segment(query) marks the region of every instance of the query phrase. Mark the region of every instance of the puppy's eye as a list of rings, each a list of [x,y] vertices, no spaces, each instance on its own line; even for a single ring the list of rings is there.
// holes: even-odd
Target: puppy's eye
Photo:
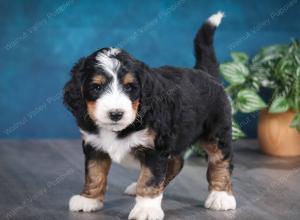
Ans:
[[[92,84],[91,89],[96,92],[98,92],[102,90],[103,89],[103,85],[97,84]]]
[[[134,84],[130,83],[125,85],[124,84],[124,88],[125,92],[131,92],[135,90],[136,88]]]

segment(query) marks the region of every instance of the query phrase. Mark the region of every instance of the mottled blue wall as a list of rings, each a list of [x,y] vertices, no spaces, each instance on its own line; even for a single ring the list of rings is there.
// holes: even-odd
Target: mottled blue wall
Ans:
[[[219,29],[216,36],[216,50],[220,61],[226,61],[229,57],[230,50],[241,50],[253,54],[262,46],[277,43],[286,43],[293,37],[299,37],[300,33],[299,15],[300,11],[300,0],[282,0],[222,1],[187,0],[175,1],[142,1],[138,0],[130,1],[85,1],[69,0],[35,1],[2,1],[0,3],[0,24],[1,29],[0,40],[0,138],[71,138],[79,136],[75,123],[69,112],[63,107],[60,94],[61,89],[69,77],[68,73],[74,62],[80,57],[88,54],[99,48],[107,46],[121,46],[140,59],[153,66],[168,64],[189,67],[194,64],[192,41],[198,27],[208,16],[219,10],[225,11],[226,17]],[[255,136],[255,119],[251,119],[246,128],[250,136]]]

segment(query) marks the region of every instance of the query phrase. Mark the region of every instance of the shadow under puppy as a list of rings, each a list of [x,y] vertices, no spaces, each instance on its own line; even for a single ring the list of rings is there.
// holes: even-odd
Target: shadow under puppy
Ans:
[[[129,215],[129,219],[145,220],[150,219],[164,219],[164,213],[161,206],[164,189],[173,178],[179,173],[183,166],[182,154],[186,149],[197,141],[201,141],[208,156],[207,179],[209,183],[209,194],[204,207],[216,210],[227,210],[236,208],[236,202],[232,192],[231,181],[232,162],[231,113],[230,103],[223,87],[218,80],[218,65],[213,46],[213,35],[224,14],[220,12],[213,15],[202,25],[194,41],[195,47],[196,63],[194,69],[188,69],[165,66],[158,68],[151,68],[142,62],[134,58],[123,50],[114,48],[103,48],[84,58],[81,58],[71,71],[71,80],[65,85],[64,94],[64,103],[75,117],[83,138],[83,149],[85,156],[85,185],[82,193],[71,198],[69,204],[70,210],[88,212],[102,209],[107,182],[107,177],[112,161],[123,164],[130,157],[136,161],[140,162],[140,174],[137,182],[132,184],[124,191],[128,194],[136,195],[136,203]]]

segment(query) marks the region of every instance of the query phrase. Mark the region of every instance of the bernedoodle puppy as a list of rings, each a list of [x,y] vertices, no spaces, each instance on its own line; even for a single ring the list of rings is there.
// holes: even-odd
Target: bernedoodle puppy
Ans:
[[[152,68],[133,57],[124,50],[115,48],[103,48],[86,57],[80,59],[71,71],[71,79],[64,87],[64,103],[74,116],[82,134],[85,159],[85,183],[82,193],[71,198],[69,204],[70,210],[87,212],[99,210],[103,207],[104,196],[107,186],[107,177],[112,161],[121,164],[129,158],[140,163],[140,174],[136,183],[132,183],[124,192],[136,196],[136,203],[129,215],[129,219],[146,220],[160,220],[164,218],[164,213],[161,207],[163,192],[172,179],[179,173],[183,166],[182,154],[186,149],[197,141],[201,142],[208,156],[207,178],[209,185],[209,195],[205,202],[205,207],[215,210],[228,210],[236,208],[236,202],[232,190],[231,178],[232,166],[231,109],[230,102],[218,77],[218,65],[213,46],[213,35],[224,14],[220,12],[213,15],[202,25],[194,40],[196,63],[193,69],[189,69],[166,66],[158,68]]]

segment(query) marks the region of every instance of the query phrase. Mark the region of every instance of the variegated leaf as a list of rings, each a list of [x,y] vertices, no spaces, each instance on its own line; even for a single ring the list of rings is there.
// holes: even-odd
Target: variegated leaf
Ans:
[[[248,113],[256,111],[261,109],[266,108],[267,105],[265,103],[254,90],[245,89],[240,91],[239,90],[237,97],[237,103],[236,103],[238,108],[241,112]]]

